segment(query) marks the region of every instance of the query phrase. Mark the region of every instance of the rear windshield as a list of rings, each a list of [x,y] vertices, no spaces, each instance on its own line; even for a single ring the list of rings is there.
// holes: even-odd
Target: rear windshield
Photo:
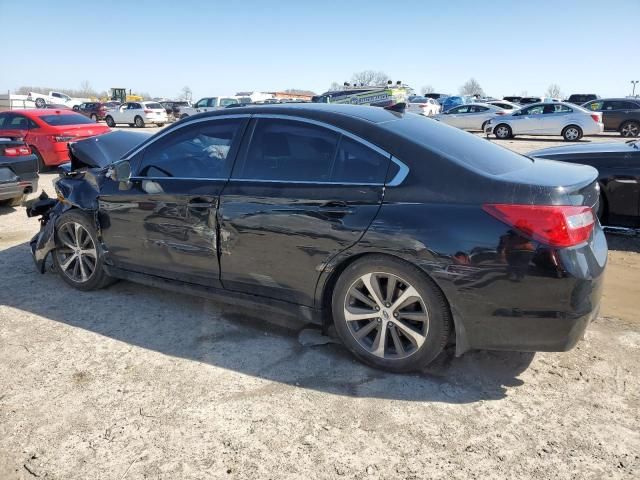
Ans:
[[[164,109],[164,107],[159,103],[155,103],[151,102],[145,104],[145,108],[152,109]]]
[[[458,163],[464,164],[475,170],[494,175],[500,175],[531,166],[532,160],[486,140],[453,127],[446,126],[425,117],[417,116],[411,118],[406,117],[401,120],[388,123],[386,128],[444,157],[449,158]]]
[[[79,114],[55,114],[51,115],[43,115],[38,117],[43,121],[49,125],[54,126],[63,126],[85,124],[96,124],[93,120],[89,118]]]

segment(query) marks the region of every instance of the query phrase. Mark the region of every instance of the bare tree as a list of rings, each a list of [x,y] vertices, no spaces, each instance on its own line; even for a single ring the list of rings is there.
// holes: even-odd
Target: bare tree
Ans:
[[[342,90],[343,88],[343,84],[339,83],[334,81],[335,82],[332,82],[329,88],[329,91],[335,91]]]
[[[351,80],[352,84],[370,86],[385,85],[389,77],[387,74],[381,71],[366,70],[361,72],[357,72],[353,74]]]
[[[478,95],[482,97],[485,96],[484,92],[482,88],[475,78],[470,78],[460,89],[460,95]]]
[[[184,86],[181,91],[180,98],[182,100],[191,101],[192,99],[192,91],[189,86]]]
[[[527,90],[523,90],[522,92],[521,90],[520,96],[522,97],[526,97],[528,95],[528,91]]]
[[[95,96],[96,94],[95,90],[92,88],[90,82],[87,80],[81,81],[80,88],[81,95],[86,97],[91,96]]]
[[[421,88],[421,92],[423,96],[424,95],[431,93],[434,93],[435,90],[434,89],[431,85],[426,85]]]
[[[547,97],[554,98],[561,98],[562,94],[561,90],[559,85],[554,83],[549,85],[545,93],[546,98]]]

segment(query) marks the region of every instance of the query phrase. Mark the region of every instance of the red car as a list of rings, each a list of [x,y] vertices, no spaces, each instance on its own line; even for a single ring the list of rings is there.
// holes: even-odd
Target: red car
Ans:
[[[60,165],[69,161],[69,157],[67,145],[69,141],[74,141],[109,132],[110,130],[107,126],[99,125],[89,118],[70,110],[34,109],[30,110],[14,110],[0,113],[0,138],[22,138],[38,157],[40,170],[44,170],[48,167]]]

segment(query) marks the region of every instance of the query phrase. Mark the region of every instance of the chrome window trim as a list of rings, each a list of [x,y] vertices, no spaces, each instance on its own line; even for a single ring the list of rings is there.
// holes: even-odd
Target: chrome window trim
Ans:
[[[404,163],[396,158],[397,157],[392,156],[391,161],[396,164],[399,168],[399,170],[393,178],[388,182],[386,184],[387,187],[396,187],[402,184],[408,175],[410,170],[408,166]]]
[[[142,150],[147,148],[170,133],[177,132],[184,128],[194,124],[222,119],[253,118],[268,118],[297,121],[323,127],[345,136],[367,147],[388,158],[400,168],[397,174],[388,182],[377,183],[363,182],[333,182],[311,181],[273,180],[260,179],[224,178],[171,177],[148,177],[132,176],[131,180],[192,180],[229,181],[238,182],[243,181],[257,183],[271,183],[315,185],[377,186],[397,187],[406,179],[410,170],[407,165],[388,152],[366,140],[341,128],[317,120],[291,115],[259,113],[260,114],[239,114],[225,115],[188,120],[177,128],[170,128],[155,137],[151,142],[138,147],[121,160],[128,161]]]

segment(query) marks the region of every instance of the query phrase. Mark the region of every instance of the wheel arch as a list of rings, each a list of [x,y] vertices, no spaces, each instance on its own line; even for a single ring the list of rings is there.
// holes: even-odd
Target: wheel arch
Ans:
[[[465,328],[461,320],[460,313],[451,304],[445,292],[438,283],[424,268],[409,261],[401,256],[391,254],[387,252],[375,251],[368,251],[354,254],[340,260],[332,267],[331,271],[320,286],[320,279],[318,287],[320,290],[318,297],[322,314],[322,327],[325,334],[333,323],[331,301],[336,284],[343,272],[352,264],[364,258],[374,256],[379,257],[381,256],[400,261],[411,267],[416,268],[439,290],[447,306],[452,321],[450,339],[454,341],[456,345],[456,355],[460,355],[469,349]]]

